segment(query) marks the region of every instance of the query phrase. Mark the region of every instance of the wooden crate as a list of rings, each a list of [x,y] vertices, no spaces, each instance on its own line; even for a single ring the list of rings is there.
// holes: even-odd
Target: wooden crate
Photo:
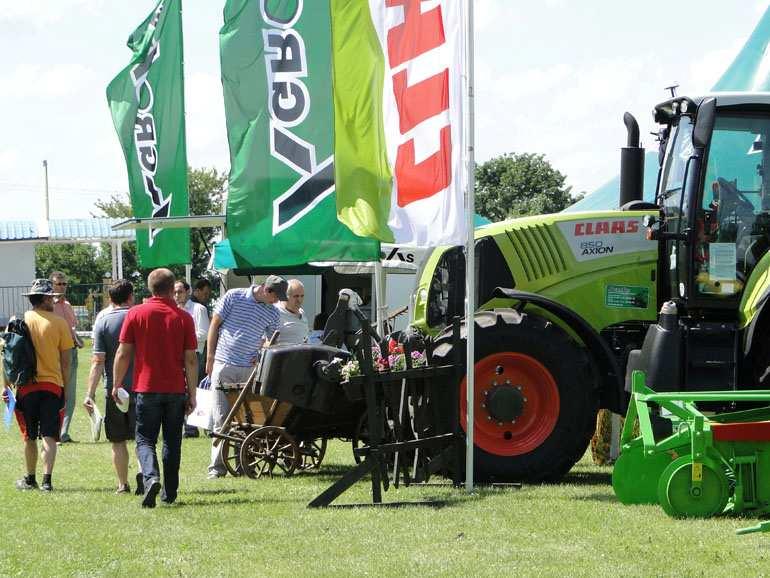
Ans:
[[[280,402],[272,398],[249,392],[244,399],[234,415],[232,421],[244,425],[271,425],[282,426],[292,408],[292,404],[285,402]],[[223,389],[231,407],[235,405],[240,394],[245,384],[223,384]]]

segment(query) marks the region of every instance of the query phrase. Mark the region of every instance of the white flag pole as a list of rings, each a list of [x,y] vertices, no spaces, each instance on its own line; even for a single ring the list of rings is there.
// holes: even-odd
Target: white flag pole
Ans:
[[[474,351],[474,341],[475,325],[474,321],[475,301],[475,282],[474,225],[475,203],[474,195],[475,181],[474,126],[474,22],[473,18],[474,0],[468,0],[467,6],[466,45],[467,105],[467,125],[466,136],[467,142],[466,159],[467,167],[466,184],[467,236],[465,253],[466,257],[466,289],[465,312],[467,336],[466,391],[466,473],[465,484],[467,492],[472,492],[474,487],[474,369],[475,362]]]
[[[385,275],[381,260],[375,261],[374,270],[375,292],[376,316],[375,314],[377,332],[383,339],[385,335],[385,326],[387,314],[387,306],[385,292]]]

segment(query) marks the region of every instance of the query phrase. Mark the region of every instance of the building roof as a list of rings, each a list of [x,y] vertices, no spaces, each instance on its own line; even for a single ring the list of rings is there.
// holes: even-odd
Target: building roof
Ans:
[[[0,241],[19,240],[30,240],[38,238],[36,222],[31,221],[0,221]]]
[[[27,241],[95,241],[134,240],[135,234],[133,230],[126,230],[116,231],[111,228],[126,219],[116,218],[87,218],[85,219],[54,219],[47,221],[0,221],[0,242]]]

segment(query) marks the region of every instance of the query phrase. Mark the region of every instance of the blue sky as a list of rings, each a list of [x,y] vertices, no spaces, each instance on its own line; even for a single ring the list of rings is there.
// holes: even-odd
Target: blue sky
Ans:
[[[566,175],[574,192],[594,190],[618,173],[619,149],[625,141],[622,113],[628,109],[640,120],[643,135],[653,129],[649,110],[667,95],[663,87],[678,82],[681,94],[707,91],[731,62],[768,5],[768,0],[700,0],[696,5],[659,0],[624,2],[609,0],[476,0],[476,152],[479,162],[506,152],[540,152]],[[97,200],[127,189],[125,166],[104,97],[105,86],[130,59],[124,40],[154,6],[154,0],[0,0],[0,105],[5,114],[0,137],[0,205],[4,219],[35,219],[43,216],[43,158],[48,160],[52,218],[87,217]],[[229,168],[219,67],[218,38],[223,2],[215,0],[184,0],[188,162],[195,167]]]

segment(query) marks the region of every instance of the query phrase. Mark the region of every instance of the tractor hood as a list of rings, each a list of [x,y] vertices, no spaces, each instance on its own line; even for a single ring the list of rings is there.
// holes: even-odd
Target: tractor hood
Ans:
[[[592,325],[600,329],[608,324],[632,317],[647,320],[656,317],[655,270],[657,266],[657,242],[647,239],[643,219],[649,215],[658,215],[658,211],[614,211],[563,213],[517,218],[476,228],[476,283],[479,308],[503,306],[490,296],[495,287],[503,287],[536,293],[549,297],[577,310],[584,310],[587,302],[597,304],[597,313],[591,320]],[[425,262],[413,301],[413,322],[422,329],[432,333],[454,315],[463,315],[462,305],[465,282],[463,247],[442,247],[434,250]],[[618,304],[617,309],[604,307],[605,303]]]
[[[526,238],[534,231],[547,231],[555,245],[566,244],[570,252],[565,255],[563,250],[559,250],[559,257],[568,262],[570,255],[577,262],[589,261],[602,256],[612,256],[656,250],[656,243],[647,239],[643,221],[645,216],[658,214],[658,210],[644,211],[615,211],[560,213],[518,218],[504,221],[477,228],[474,235],[477,240],[485,236],[512,235],[522,237],[521,249],[536,249],[526,244]]]

